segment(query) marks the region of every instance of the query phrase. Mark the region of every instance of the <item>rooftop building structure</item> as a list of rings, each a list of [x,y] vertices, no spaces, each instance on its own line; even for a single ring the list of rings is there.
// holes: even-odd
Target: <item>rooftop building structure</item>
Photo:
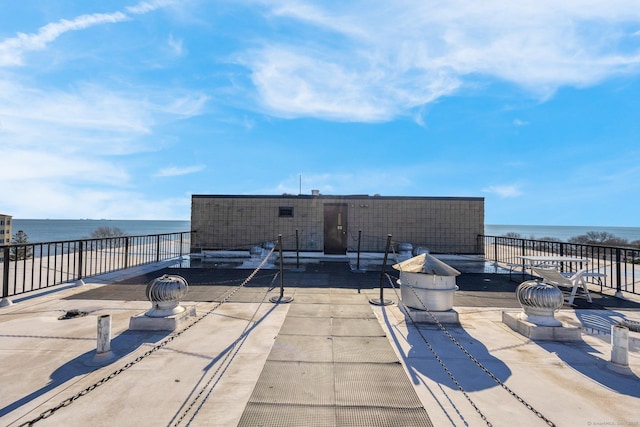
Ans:
[[[387,237],[390,233],[396,242],[409,242],[416,246],[423,246],[435,253],[479,254],[483,252],[478,236],[484,233],[484,197],[421,197],[350,195],[322,195],[314,190],[311,195],[193,195],[191,212],[192,252],[197,253],[206,250],[248,249],[247,245],[259,244],[282,234],[284,249],[320,252],[327,254],[345,254],[359,249],[366,252],[384,252]]]

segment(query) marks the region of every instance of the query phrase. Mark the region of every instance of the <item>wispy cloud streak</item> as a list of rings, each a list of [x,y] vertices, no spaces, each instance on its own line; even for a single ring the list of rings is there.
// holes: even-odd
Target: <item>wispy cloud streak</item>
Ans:
[[[486,193],[495,194],[503,198],[512,198],[520,196],[523,194],[519,186],[517,185],[498,185],[494,186],[490,186],[483,189],[482,191]]]
[[[194,165],[196,166],[181,167],[171,166],[160,169],[154,176],[161,177],[171,177],[178,176],[187,175],[199,172],[207,168],[203,165]]]
[[[131,19],[128,15],[120,11],[111,13],[105,13],[87,14],[79,16],[71,20],[63,19],[57,22],[48,24],[42,27],[35,33],[30,34],[20,33],[13,37],[0,42],[0,67],[13,66],[18,66],[23,64],[23,56],[25,52],[44,49],[50,43],[54,41],[65,33],[72,31],[79,31],[96,25],[111,24],[125,21]],[[173,1],[158,1],[149,2],[142,2],[134,6],[127,7],[126,11],[132,14],[142,14],[147,13],[174,3]]]
[[[58,22],[48,24],[40,28],[38,32],[34,34],[28,34],[20,33],[15,37],[4,41],[0,43],[0,66],[22,65],[23,61],[22,57],[25,52],[30,51],[44,49],[50,43],[66,32],[81,30],[96,25],[121,22],[129,19],[122,11],[109,14],[99,14],[83,15],[71,20],[62,19]]]

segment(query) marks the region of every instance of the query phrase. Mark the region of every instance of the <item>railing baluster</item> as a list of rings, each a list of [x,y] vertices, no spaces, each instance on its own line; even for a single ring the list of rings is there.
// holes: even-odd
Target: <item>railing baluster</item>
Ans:
[[[128,268],[129,262],[129,258],[128,260],[129,254],[129,237],[125,237],[124,257],[124,267],[125,269]]]
[[[2,297],[5,298],[9,296],[9,277],[10,247],[6,245],[3,249],[4,254],[3,255],[3,264],[2,287]]]
[[[25,289],[26,281],[26,270],[27,250],[28,245],[24,245],[21,253],[22,253],[22,280],[23,284],[22,288],[24,292]],[[32,291],[32,285],[31,287],[30,291],[31,289]]]
[[[82,281],[83,277],[83,252],[84,242],[80,240],[78,248],[78,260],[77,279]]]
[[[32,248],[31,268],[31,277],[32,287],[34,286],[35,278],[35,245],[33,245]],[[38,286],[38,290],[40,288],[39,284]]]
[[[29,244],[8,245],[0,247],[3,257],[0,289],[4,298],[61,284],[73,279],[80,280],[84,278],[130,267],[172,258],[178,254],[182,258],[186,246],[190,247],[191,232],[182,232],[140,236],[131,236],[96,239],[85,239],[74,241],[44,242]]]
[[[636,294],[636,269],[639,258],[638,249],[562,242],[515,238],[508,236],[492,236],[480,235],[484,240],[483,251],[487,261],[495,263],[513,263],[517,256],[538,255],[550,255],[573,256],[590,259],[589,263],[580,267],[588,267],[590,271],[603,273],[604,277],[598,277],[597,282],[601,288],[615,289],[619,296],[623,291]],[[493,245],[493,251],[488,247]]]
[[[615,256],[616,258],[615,263],[616,261],[616,293],[617,295],[621,295],[622,288],[621,287],[621,250],[620,248],[616,248]]]

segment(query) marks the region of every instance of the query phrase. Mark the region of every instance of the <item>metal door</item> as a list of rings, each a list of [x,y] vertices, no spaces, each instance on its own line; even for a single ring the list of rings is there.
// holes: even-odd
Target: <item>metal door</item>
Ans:
[[[331,204],[329,203],[324,205],[324,254],[346,254],[347,248],[347,220],[348,204]]]

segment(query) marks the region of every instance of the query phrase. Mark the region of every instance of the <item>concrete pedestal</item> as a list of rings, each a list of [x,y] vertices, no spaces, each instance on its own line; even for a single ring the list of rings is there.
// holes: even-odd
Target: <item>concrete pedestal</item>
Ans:
[[[97,346],[96,353],[91,360],[84,364],[88,366],[100,366],[108,364],[115,360],[115,355],[111,350],[110,344],[111,342],[111,315],[100,315],[97,320]]]
[[[544,326],[535,324],[526,320],[523,312],[510,312],[502,311],[502,321],[513,330],[528,338],[535,340],[566,341],[577,341],[581,340],[581,329],[577,327],[567,326],[563,324],[560,326]]]
[[[173,331],[189,322],[191,318],[196,316],[196,310],[195,306],[185,306],[185,311],[174,315],[163,317],[150,317],[143,314],[136,316],[130,318],[129,330],[154,330]]]

